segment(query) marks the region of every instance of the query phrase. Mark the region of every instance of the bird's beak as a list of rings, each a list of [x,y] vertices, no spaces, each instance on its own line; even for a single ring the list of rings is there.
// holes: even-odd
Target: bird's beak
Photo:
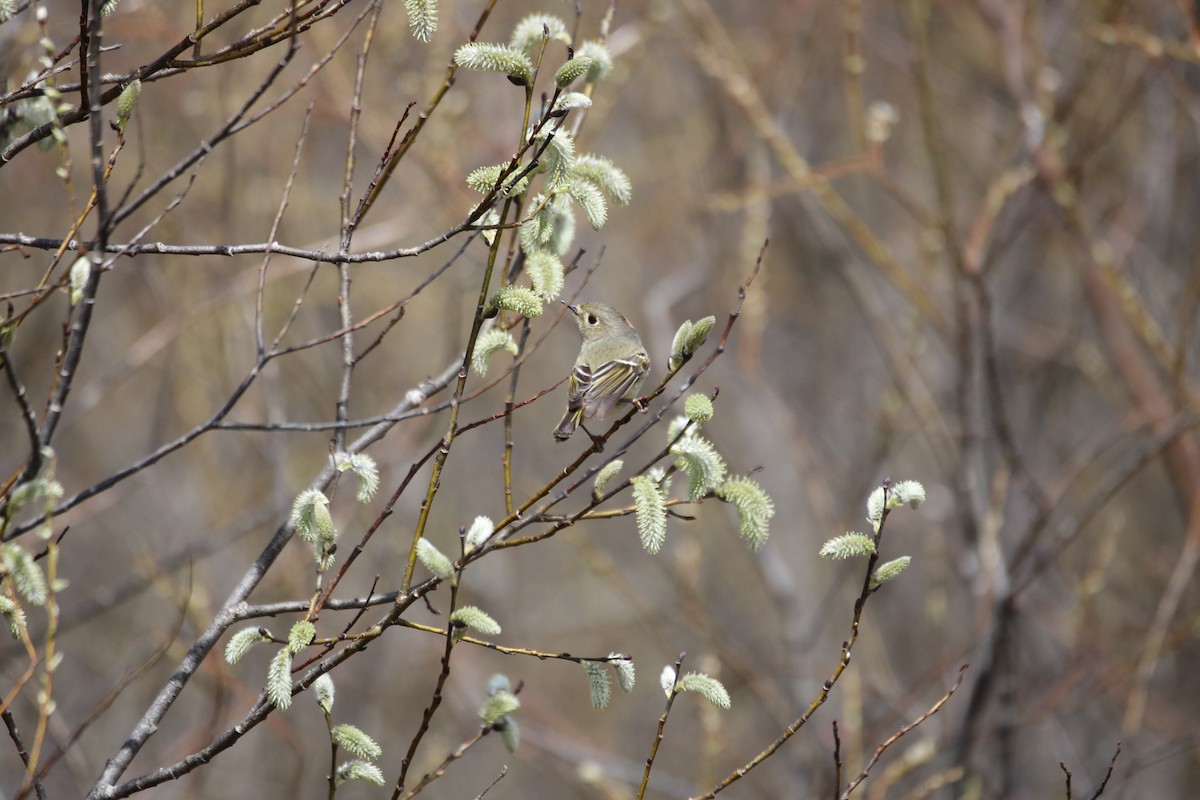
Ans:
[[[580,309],[578,305],[574,304],[571,304],[566,307],[575,315],[578,316],[580,313]]]

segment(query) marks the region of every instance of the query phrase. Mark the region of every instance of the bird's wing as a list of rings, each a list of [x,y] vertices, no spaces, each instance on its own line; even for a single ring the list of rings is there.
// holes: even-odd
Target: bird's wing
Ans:
[[[582,407],[587,393],[592,382],[592,372],[585,364],[580,364],[574,368],[568,379],[568,409],[576,410]]]
[[[584,417],[603,420],[623,397],[629,392],[646,373],[649,367],[649,358],[643,353],[628,359],[621,359],[608,362],[593,371],[588,371],[587,380],[580,379],[581,400]]]

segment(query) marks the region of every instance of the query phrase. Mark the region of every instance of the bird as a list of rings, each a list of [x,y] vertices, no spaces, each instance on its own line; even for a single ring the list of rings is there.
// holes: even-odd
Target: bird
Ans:
[[[650,358],[636,330],[628,320],[612,306],[597,301],[567,306],[574,315],[583,340],[580,352],[568,380],[568,403],[566,411],[553,433],[555,441],[567,441],[584,419],[604,420],[620,400],[634,397],[650,368]],[[596,438],[584,427],[589,436]]]

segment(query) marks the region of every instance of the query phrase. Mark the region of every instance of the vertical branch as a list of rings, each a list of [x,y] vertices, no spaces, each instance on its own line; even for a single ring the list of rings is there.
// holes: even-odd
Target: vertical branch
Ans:
[[[643,800],[648,784],[650,775],[658,749],[662,741],[666,723],[674,701],[679,693],[678,681],[682,664],[686,656],[686,652],[681,652],[675,663],[674,668],[676,681],[669,692],[664,710],[658,721],[656,733],[646,763],[640,787],[636,796],[637,800]]]
[[[49,445],[59,422],[81,358],[85,339],[89,329],[101,274],[101,264],[107,248],[111,221],[106,188],[102,114],[103,100],[100,59],[102,39],[101,0],[82,0],[80,40],[81,62],[81,103],[88,107],[92,181],[96,207],[98,211],[96,235],[92,252],[87,255],[91,268],[75,315],[71,323],[56,381],[40,434],[42,445]]]
[[[382,6],[378,0],[371,5],[371,11],[362,46],[358,54],[352,103],[350,109],[343,188],[340,199],[341,217],[341,235],[340,250],[343,255],[349,252],[353,230],[351,226],[350,198],[352,193],[358,126],[362,108],[362,93],[366,67]],[[354,349],[353,316],[350,300],[351,278],[349,265],[345,260],[338,263],[339,275],[338,309],[341,326],[345,332],[341,339],[342,367],[335,412],[337,421],[344,422],[349,418],[349,403],[355,360]],[[345,449],[346,429],[340,426],[335,432],[333,446],[336,451]]]
[[[513,444],[512,427],[512,417],[518,380],[522,362],[517,360],[512,370],[509,386],[505,401],[504,420],[504,427],[505,447],[503,459],[503,477],[506,515],[513,516],[513,510],[512,473],[511,472]],[[530,321],[525,317],[522,326],[522,332],[517,352],[523,355],[531,330]]]
[[[299,167],[302,151],[307,138],[313,107],[311,102],[306,110],[299,137],[295,145],[291,168],[280,199],[268,236],[268,241],[276,241],[278,230],[289,203],[291,193]],[[269,249],[264,255],[258,271],[255,301],[255,331],[256,361],[260,366],[265,363],[267,356],[265,347],[264,318],[264,303],[267,270],[273,254]],[[277,336],[272,349],[278,348],[279,341]]]
[[[441,704],[444,686],[449,674],[451,653],[456,642],[455,623],[450,619],[456,607],[458,587],[457,579],[450,582],[450,606],[447,612],[447,625],[444,648],[441,663],[441,667],[430,702],[423,714],[419,729],[412,740],[402,762],[400,772],[390,800],[399,800],[403,792],[407,774],[420,744],[428,730],[432,718]]]
[[[464,393],[472,353],[481,327],[490,284],[502,237],[496,236],[489,251],[488,261],[481,283],[471,329],[459,370],[457,382],[450,403],[450,412],[447,430],[434,461],[426,496],[423,500],[413,537],[400,591],[405,594],[409,590],[417,558],[417,545],[422,536],[439,487],[441,474],[457,431],[460,402]],[[507,220],[512,200],[507,198],[500,215],[501,225]]]
[[[13,474],[8,481],[0,486],[0,497],[4,497],[0,504],[0,540],[2,540],[9,521],[8,517],[9,501],[8,491],[13,485],[33,478],[40,472],[43,462],[43,455],[39,437],[35,412],[30,405],[26,390],[16,373],[10,356],[9,349],[0,341],[0,368],[3,372],[19,409],[26,432],[30,453],[24,469]]]
[[[9,710],[5,709],[0,715],[13,742],[19,757],[28,770],[32,769],[30,756],[27,752],[14,718]],[[40,780],[34,779],[33,788],[39,800],[47,800],[47,795],[45,789]]]
[[[884,486],[885,493],[882,513],[877,530],[873,533],[874,551],[868,558],[861,590],[855,602],[849,637],[843,641],[839,660],[829,678],[822,684],[822,688],[803,713],[785,728],[777,738],[749,761],[729,774],[726,778],[703,794],[697,796],[694,800],[711,800],[769,758],[805,725],[817,710],[825,703],[834,687],[849,665],[851,653],[859,635],[862,616],[866,601],[873,592],[872,583],[876,566],[879,560],[880,544],[890,511],[887,506],[887,494],[890,490],[890,482],[885,481]]]
[[[832,729],[834,744],[833,753],[833,757],[835,768],[835,779],[833,787],[833,800],[839,800],[840,796],[843,764],[841,758],[841,744],[837,719],[832,722]]]

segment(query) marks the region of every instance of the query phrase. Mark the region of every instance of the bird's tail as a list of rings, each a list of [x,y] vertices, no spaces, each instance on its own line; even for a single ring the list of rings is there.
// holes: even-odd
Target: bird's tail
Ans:
[[[559,423],[553,432],[553,436],[556,441],[565,441],[572,436],[579,422],[582,412],[582,408],[568,409]]]

